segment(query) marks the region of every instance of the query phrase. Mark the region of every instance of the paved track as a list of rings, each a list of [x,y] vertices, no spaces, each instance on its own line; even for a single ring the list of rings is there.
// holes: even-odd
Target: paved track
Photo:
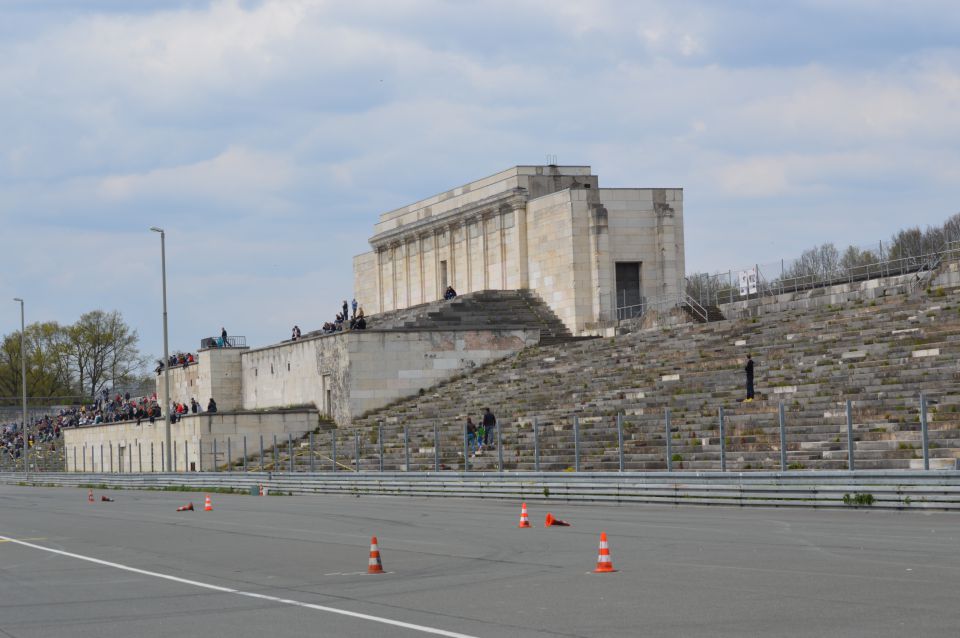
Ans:
[[[530,504],[534,529],[518,530],[519,504],[495,501],[327,496],[265,497],[213,495],[215,512],[175,513],[175,507],[189,500],[202,508],[203,494],[109,491],[116,502],[87,504],[85,489],[0,486],[0,533],[2,537],[77,555],[67,556],[0,538],[0,635],[19,638],[165,636],[478,636],[860,636],[959,635],[960,517],[947,513],[686,508]],[[616,574],[593,575],[600,530],[608,531]],[[387,575],[365,575],[370,536],[377,534]],[[541,526],[548,509],[574,526],[546,529]]]

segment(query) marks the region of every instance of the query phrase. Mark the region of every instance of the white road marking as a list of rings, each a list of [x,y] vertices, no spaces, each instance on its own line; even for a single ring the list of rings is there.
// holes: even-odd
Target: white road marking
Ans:
[[[310,603],[239,590],[132,567],[117,563],[42,546],[9,537],[0,536],[0,541],[12,543],[121,570],[203,588],[214,591],[232,594],[351,617],[450,638],[477,638],[474,636],[405,622],[377,616]]]

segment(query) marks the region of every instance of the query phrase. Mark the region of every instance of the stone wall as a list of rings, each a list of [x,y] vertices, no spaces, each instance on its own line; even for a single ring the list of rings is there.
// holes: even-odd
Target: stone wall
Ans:
[[[247,348],[213,348],[201,350],[197,353],[197,361],[192,364],[170,368],[170,393],[173,401],[189,405],[192,397],[198,401],[202,409],[206,409],[209,399],[214,398],[220,411],[228,411],[240,408],[242,396],[241,385],[241,355]],[[156,375],[156,392],[161,406],[167,405],[165,398],[164,373]]]
[[[299,409],[266,413],[241,411],[191,415],[171,425],[171,439],[176,450],[174,457],[177,471],[197,471],[202,466],[198,458],[201,442],[204,453],[202,467],[207,471],[214,466],[213,447],[216,440],[218,466],[226,463],[228,448],[234,461],[242,459],[244,439],[246,437],[248,453],[258,452],[262,434],[265,448],[273,445],[273,435],[284,441],[289,434],[295,438],[315,429],[319,423],[317,410]],[[64,440],[67,471],[146,472],[163,471],[162,449],[165,444],[165,426],[162,419],[152,424],[145,420],[139,427],[135,422],[96,425],[64,430]]]
[[[248,409],[266,409],[311,404],[342,426],[349,425],[356,416],[417,392],[496,359],[507,356],[539,341],[539,330],[424,330],[352,331],[279,344],[247,352],[242,356],[243,378],[243,408]]]

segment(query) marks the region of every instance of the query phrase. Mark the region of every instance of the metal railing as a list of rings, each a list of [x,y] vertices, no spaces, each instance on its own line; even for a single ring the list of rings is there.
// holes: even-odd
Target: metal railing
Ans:
[[[907,415],[907,406],[884,400],[848,400],[828,417],[824,414],[815,433],[800,435],[810,421],[803,415],[788,415],[782,402],[775,413],[718,408],[714,422],[682,422],[666,408],[661,415],[592,414],[582,413],[546,418],[533,417],[501,423],[488,437],[489,446],[480,446],[459,426],[435,421],[417,426],[399,424],[389,433],[382,426],[362,431],[327,430],[296,439],[292,436],[266,438],[200,437],[196,442],[182,440],[174,444],[173,463],[176,470],[206,472],[239,469],[246,471],[331,472],[485,470],[500,472],[526,469],[560,471],[635,471],[690,469],[709,471],[836,468],[856,469],[858,441],[888,440],[886,460],[871,453],[874,462],[899,461],[909,457],[927,470],[935,456],[941,468],[954,464],[957,451],[948,435],[939,441],[944,447],[933,455],[928,431],[927,398],[921,393],[914,423],[896,427],[891,440],[888,411]],[[66,449],[67,462],[75,470],[113,473],[158,471],[164,467],[162,446],[145,443],[108,441]],[[833,432],[823,432],[822,425],[833,424]],[[818,448],[821,458],[811,458],[811,450]],[[882,439],[868,434],[883,431]],[[0,469],[16,470],[0,463]]]
[[[214,337],[202,338],[200,346],[201,349],[221,348],[242,348],[247,347],[246,336],[229,335],[225,340],[221,337]]]
[[[898,258],[879,260],[868,263],[835,268],[807,274],[792,276],[784,263],[750,266],[757,269],[758,283],[756,293],[742,295],[737,282],[737,269],[710,275],[702,274],[687,277],[687,293],[703,306],[717,305],[761,297],[800,292],[834,285],[854,283],[886,277],[907,275],[913,273],[919,275],[910,286],[914,287],[923,281],[922,275],[931,273],[945,260],[960,259],[960,242],[949,242],[942,249]],[[781,273],[775,274],[778,265]]]

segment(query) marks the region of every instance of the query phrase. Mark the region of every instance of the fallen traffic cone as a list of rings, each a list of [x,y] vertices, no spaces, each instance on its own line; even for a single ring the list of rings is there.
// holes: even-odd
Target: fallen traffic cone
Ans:
[[[599,553],[597,562],[597,566],[593,573],[605,573],[618,571],[613,568],[606,532],[601,532],[599,548]]]
[[[100,502],[114,502],[114,499],[108,497],[104,495],[102,495],[100,500],[102,501]]]
[[[377,574],[384,573],[379,551],[377,537],[373,536],[371,540],[370,552],[368,564],[368,574]]]
[[[182,506],[177,508],[176,512],[193,511],[194,511],[194,507],[192,502],[191,502],[187,504],[189,505]]]
[[[92,503],[95,502],[93,491],[91,488],[89,491],[88,489],[88,502]]]
[[[258,495],[260,496],[264,496],[264,488],[262,484],[258,484]]]
[[[545,523],[545,527],[554,526],[570,526],[570,524],[562,520],[554,518],[552,514],[548,512],[546,516]]]
[[[521,528],[528,528],[532,527],[529,521],[527,507],[525,501],[522,505],[521,510],[520,521],[518,527]]]
[[[205,496],[205,500],[204,511],[213,511],[213,508],[211,498],[209,494]]]

